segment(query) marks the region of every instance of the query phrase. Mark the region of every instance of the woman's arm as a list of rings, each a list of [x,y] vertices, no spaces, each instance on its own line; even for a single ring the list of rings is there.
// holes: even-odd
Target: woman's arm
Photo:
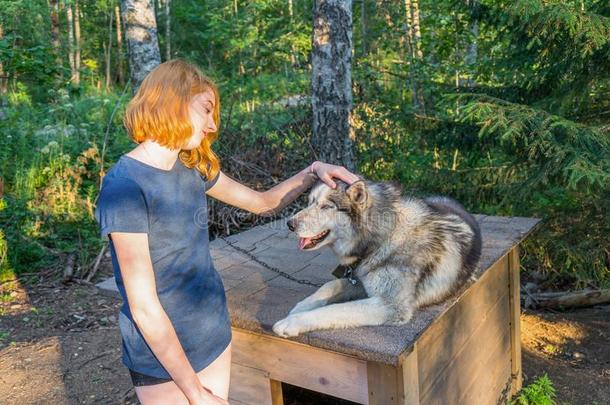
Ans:
[[[228,204],[259,215],[271,215],[280,211],[296,199],[302,193],[312,186],[318,178],[334,188],[335,184],[333,178],[341,179],[349,184],[360,179],[359,177],[340,166],[331,165],[316,161],[293,176],[264,192],[260,192],[243,185],[221,172],[217,181],[213,187],[205,193],[209,196]]]
[[[144,233],[132,233],[112,232],[111,236],[117,256],[128,300],[129,307],[134,320],[154,354],[168,372],[174,381],[192,403],[197,403],[203,398],[219,400],[203,388],[181,345],[171,322],[159,301],[156,291],[155,279],[148,247],[148,235]]]

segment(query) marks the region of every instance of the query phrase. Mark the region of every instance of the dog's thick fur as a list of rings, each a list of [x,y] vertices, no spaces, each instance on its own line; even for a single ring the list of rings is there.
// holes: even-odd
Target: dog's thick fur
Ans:
[[[342,328],[368,325],[403,324],[410,320],[414,311],[420,307],[440,302],[454,293],[472,277],[479,260],[481,249],[481,234],[476,221],[460,204],[448,198],[438,197],[423,199],[402,196],[400,188],[394,184],[361,180],[349,186],[339,181],[335,190],[320,182],[314,186],[309,196],[309,205],[290,219],[288,225],[300,238],[301,249],[314,250],[327,245],[334,251],[342,265],[359,263],[353,272],[358,281],[354,286],[347,278],[336,279],[325,284],[313,294],[297,304],[286,318],[277,322],[272,329],[276,334],[286,337],[318,329]]]

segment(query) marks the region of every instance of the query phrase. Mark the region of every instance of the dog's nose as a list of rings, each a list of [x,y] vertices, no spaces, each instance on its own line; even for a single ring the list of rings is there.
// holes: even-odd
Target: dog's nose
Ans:
[[[295,223],[294,219],[291,219],[287,221],[287,226],[290,231],[294,231],[295,229]]]

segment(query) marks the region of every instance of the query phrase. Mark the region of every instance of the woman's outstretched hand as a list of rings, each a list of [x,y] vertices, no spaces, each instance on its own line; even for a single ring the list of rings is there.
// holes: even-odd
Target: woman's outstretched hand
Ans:
[[[360,177],[348,171],[345,167],[325,163],[318,161],[314,161],[309,167],[309,171],[317,175],[319,179],[326,183],[330,187],[334,189],[337,184],[332,180],[336,178],[343,181],[349,185],[358,180],[362,180]]]

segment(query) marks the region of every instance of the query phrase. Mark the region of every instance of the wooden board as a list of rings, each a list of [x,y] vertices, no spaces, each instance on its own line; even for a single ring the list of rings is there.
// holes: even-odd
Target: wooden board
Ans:
[[[488,319],[480,328],[447,366],[435,381],[423,389],[421,400],[421,404],[463,404],[458,400],[467,394],[472,395],[476,392],[493,397],[495,402],[501,393],[490,392],[490,387],[476,384],[479,374],[499,366],[508,369],[510,365],[510,339],[508,327],[495,327],[500,325],[499,321],[508,321],[508,300],[501,300],[497,315]]]
[[[403,354],[401,363],[401,367],[403,382],[402,386],[403,388],[404,405],[417,405],[420,403],[419,378],[419,373],[418,344],[415,344],[411,353]]]
[[[231,381],[229,394],[229,398],[231,402],[237,401],[243,404],[253,405],[272,404],[272,392],[269,379],[269,374],[261,370],[241,365],[233,362],[231,366]]]
[[[270,380],[271,390],[271,401],[272,405],[283,405],[284,403],[283,399],[282,384],[280,381],[274,380]]]
[[[520,320],[520,269],[519,250],[517,246],[511,250],[508,256],[509,270],[510,317],[511,339],[511,370],[512,380],[511,395],[513,395],[521,389],[522,383],[522,370]]]
[[[507,283],[508,271],[507,259],[505,259],[495,265],[480,282],[433,326],[418,342],[418,353],[420,369],[419,375],[421,399],[422,404],[468,403],[459,400],[466,395],[476,395],[487,398],[495,398],[493,402],[500,396],[500,392],[491,392],[491,385],[475,384],[476,380],[488,370],[502,369],[507,370],[510,366],[510,348],[509,303]],[[493,296],[495,292],[500,297],[491,301],[480,301],[485,297]]]
[[[302,344],[268,336],[262,336],[233,328],[232,363],[261,370],[267,373],[271,379],[284,382],[323,393],[361,403],[368,403],[366,362],[352,357],[310,347]]]
[[[429,384],[437,378],[466,343],[473,335],[478,327],[485,322],[487,318],[495,314],[495,308],[500,300],[508,298],[508,267],[507,260],[503,259],[498,262],[487,272],[462,297],[454,307],[432,325],[418,340],[419,379],[424,384]]]
[[[375,362],[368,362],[367,367],[368,401],[368,405],[390,405],[403,404],[404,398],[402,372],[402,368]]]

